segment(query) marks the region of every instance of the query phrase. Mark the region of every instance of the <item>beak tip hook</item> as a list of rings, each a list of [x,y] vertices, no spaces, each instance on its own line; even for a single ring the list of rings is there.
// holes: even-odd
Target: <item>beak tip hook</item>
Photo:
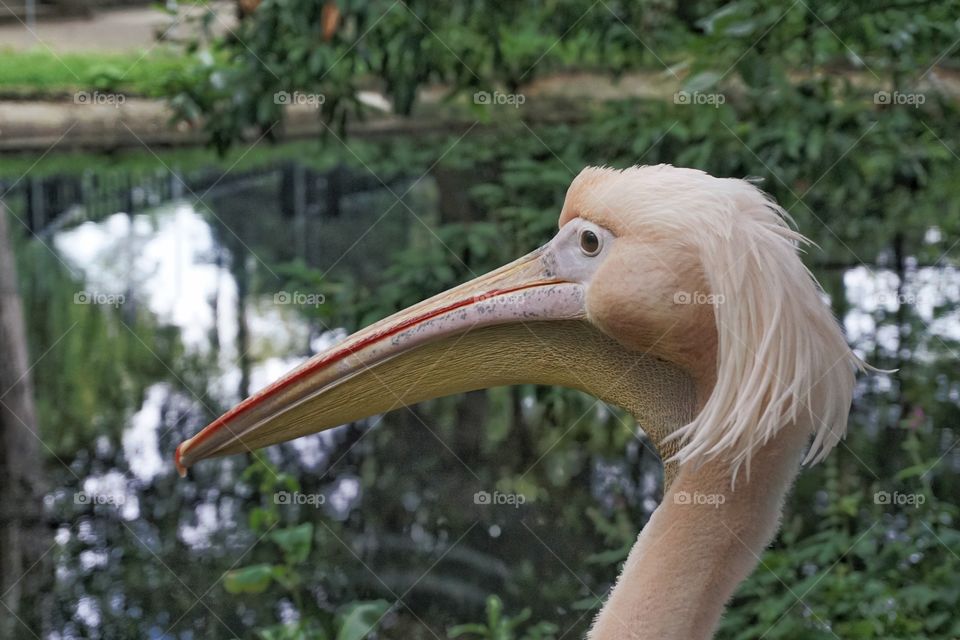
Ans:
[[[185,444],[189,443],[189,440],[181,443],[177,446],[175,453],[175,465],[178,473],[181,478],[185,478],[187,474],[187,467],[182,464],[181,460],[182,450]]]

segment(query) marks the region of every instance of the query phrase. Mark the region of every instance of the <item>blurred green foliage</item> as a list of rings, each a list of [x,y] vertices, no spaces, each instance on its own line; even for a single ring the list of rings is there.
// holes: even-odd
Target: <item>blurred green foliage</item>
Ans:
[[[159,326],[154,317],[134,300],[118,296],[104,297],[102,292],[92,290],[84,280],[83,273],[71,267],[42,240],[28,240],[18,235],[22,241],[17,250],[18,268],[27,284],[23,287],[28,336],[35,354],[31,371],[40,388],[36,399],[39,425],[47,451],[54,456],[70,456],[80,449],[93,447],[96,439],[105,435],[117,438],[124,423],[140,404],[147,385],[160,381],[179,383],[163,363],[181,358],[183,354],[176,328]]]
[[[956,577],[960,560],[954,551],[960,544],[960,530],[956,525],[960,512],[954,500],[937,498],[925,473],[938,461],[916,458],[923,445],[913,432],[902,441],[906,458],[915,458],[918,465],[897,475],[898,486],[910,486],[918,504],[905,504],[893,513],[889,507],[894,498],[888,482],[879,482],[856,489],[846,488],[835,465],[819,473],[825,500],[817,501],[810,514],[801,514],[794,498],[794,513],[786,519],[777,545],[764,555],[759,568],[740,589],[723,620],[720,637],[735,639],[765,638],[953,638],[960,630],[960,622],[953,613],[960,599],[960,586]],[[819,524],[812,533],[800,520],[813,515]]]
[[[332,612],[314,607],[309,597],[310,587],[299,570],[309,557],[314,538],[314,525],[308,522],[296,525],[282,526],[279,506],[284,502],[274,499],[251,511],[249,524],[252,531],[275,546],[281,562],[252,564],[228,571],[224,576],[223,587],[230,594],[258,595],[264,593],[271,585],[275,585],[290,595],[302,617],[299,621],[270,626],[257,631],[262,640],[361,640],[373,632],[390,609],[390,604],[383,600],[351,602]],[[244,474],[246,480],[256,483],[262,495],[287,496],[300,491],[300,486],[296,479],[288,474],[279,473],[266,462],[259,461],[249,467]]]
[[[447,634],[451,638],[478,638],[484,640],[545,640],[554,638],[559,629],[557,625],[547,622],[542,622],[532,625],[527,625],[519,636],[521,626],[525,624],[531,615],[531,611],[528,607],[515,616],[506,615],[503,610],[504,605],[498,596],[490,596],[486,603],[486,620],[482,623],[474,623],[458,625],[449,629]]]

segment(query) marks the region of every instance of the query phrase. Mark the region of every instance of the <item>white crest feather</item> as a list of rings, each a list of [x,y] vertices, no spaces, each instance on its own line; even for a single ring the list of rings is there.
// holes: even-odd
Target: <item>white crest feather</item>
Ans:
[[[717,178],[702,174],[711,195],[712,207],[701,209],[689,237],[696,243],[706,278],[718,303],[713,306],[718,335],[717,378],[711,394],[697,418],[672,434],[684,444],[675,457],[680,463],[700,463],[719,456],[731,461],[734,476],[745,463],[748,476],[751,455],[774,436],[784,425],[801,420],[811,423],[814,437],[804,463],[819,461],[844,438],[855,381],[854,373],[864,365],[850,350],[816,280],[799,258],[798,248],[810,241],[791,228],[789,214],[749,181]]]

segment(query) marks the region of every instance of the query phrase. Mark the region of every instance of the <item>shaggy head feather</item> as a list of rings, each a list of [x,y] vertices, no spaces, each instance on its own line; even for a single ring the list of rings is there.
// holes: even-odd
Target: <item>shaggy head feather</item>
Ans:
[[[574,217],[584,217],[610,229],[619,239],[655,246],[664,268],[685,264],[678,256],[692,257],[698,269],[676,271],[671,285],[690,292],[705,284],[712,310],[715,350],[711,390],[696,418],[666,438],[683,444],[672,459],[697,465],[718,457],[730,460],[734,477],[744,463],[748,474],[751,455],[787,424],[800,421],[810,424],[814,437],[805,462],[821,460],[844,436],[853,392],[855,371],[865,366],[849,348],[816,280],[800,260],[798,249],[809,241],[791,227],[792,221],[782,207],[748,180],[717,178],[701,171],[662,165],[625,169],[587,168],[572,182],[560,221],[561,226]],[[619,282],[618,286],[642,292],[646,282]],[[657,344],[636,345],[660,356]],[[674,301],[676,313],[695,313]],[[709,320],[709,308],[699,310]]]

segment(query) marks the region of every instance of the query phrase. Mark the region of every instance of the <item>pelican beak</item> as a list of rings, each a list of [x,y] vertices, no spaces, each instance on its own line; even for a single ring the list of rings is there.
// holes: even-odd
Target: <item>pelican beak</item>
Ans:
[[[585,325],[585,285],[580,278],[558,277],[558,259],[551,243],[501,268],[417,304],[361,330],[240,403],[176,448],[176,466],[182,476],[188,467],[205,458],[243,452],[292,439],[428,399],[481,388],[518,383],[569,384],[549,357],[543,357],[543,341],[551,340],[549,327],[565,333],[552,342],[574,340],[570,327]]]

